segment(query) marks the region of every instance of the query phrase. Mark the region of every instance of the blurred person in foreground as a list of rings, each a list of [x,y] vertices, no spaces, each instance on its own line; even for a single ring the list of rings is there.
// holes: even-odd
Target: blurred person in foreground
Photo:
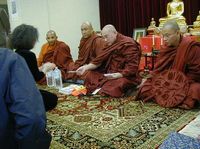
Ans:
[[[7,36],[8,32],[2,27],[1,14],[7,15],[4,10],[0,9],[0,70],[0,74],[1,78],[0,83],[0,141],[0,148],[5,149],[48,149],[50,145],[51,140],[51,136],[46,130],[46,119],[45,110],[41,95],[37,88],[33,77],[24,59],[20,56],[11,50],[6,48],[7,42]]]

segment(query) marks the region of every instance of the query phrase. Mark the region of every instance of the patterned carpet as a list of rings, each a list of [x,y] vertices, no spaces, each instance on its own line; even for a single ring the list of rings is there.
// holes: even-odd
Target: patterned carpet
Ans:
[[[55,93],[59,96],[59,103],[55,109],[47,113],[48,122],[47,127],[48,131],[52,134],[53,138],[51,149],[100,149],[126,149],[139,148],[144,149],[157,147],[171,131],[175,131],[181,128],[194,118],[198,114],[198,110],[196,109],[188,111],[189,110],[174,109],[162,108],[153,103],[142,103],[137,101],[133,101],[134,97],[118,98],[99,97],[98,95],[86,97],[88,96],[76,97],[68,96],[57,93],[57,91],[44,86],[40,87]]]

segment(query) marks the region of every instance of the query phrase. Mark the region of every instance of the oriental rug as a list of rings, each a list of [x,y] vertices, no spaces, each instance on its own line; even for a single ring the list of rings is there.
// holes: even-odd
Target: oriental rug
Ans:
[[[149,149],[157,147],[160,145],[170,132],[179,130],[193,119],[195,118],[198,113],[199,109],[189,110],[175,109],[163,108],[153,103],[146,103],[144,104],[138,101],[134,101],[135,96],[120,98],[114,98],[98,96],[99,95],[91,96],[86,96],[76,97],[64,95],[59,93],[55,90],[41,85],[40,88],[56,93],[59,97],[59,101],[57,107],[53,110],[47,113],[47,128],[53,137],[52,140],[51,149],[130,149],[134,148],[143,149]]]

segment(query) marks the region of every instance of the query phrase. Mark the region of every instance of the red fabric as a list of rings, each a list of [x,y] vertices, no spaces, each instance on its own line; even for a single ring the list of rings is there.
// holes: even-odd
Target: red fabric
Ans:
[[[73,70],[75,70],[81,66],[85,64],[91,63],[89,62],[92,61],[95,57],[100,54],[102,50],[105,46],[105,41],[99,36],[95,34],[93,34],[93,35],[86,39],[82,38],[80,42],[79,49],[78,59],[75,62]]]
[[[138,75],[138,67],[141,54],[140,47],[136,42],[134,42],[132,38],[129,38],[118,33],[116,42],[112,45],[104,49],[104,51],[96,58],[91,62],[96,65],[101,65],[100,69],[93,71],[89,72],[86,77],[85,84],[89,92],[93,91],[97,88],[101,87],[101,89],[98,93],[105,95],[109,95],[113,97],[120,97],[124,95],[126,91],[134,86],[136,86],[141,82],[141,78]],[[123,74],[123,78],[108,80],[103,75],[103,74],[108,73],[115,73],[117,72]]]
[[[185,59],[189,52],[191,48],[191,47],[195,41],[192,41],[190,38],[186,37],[182,39],[180,40],[182,40],[178,47],[165,47],[163,46],[160,51],[159,57],[158,58],[158,62],[156,63],[154,73],[157,73],[162,71],[166,69],[175,69],[181,71],[185,70],[184,69],[184,65],[186,64],[186,59]]]
[[[86,39],[84,38],[81,39],[79,47],[79,51],[78,58],[75,62],[70,64],[70,70],[75,70],[81,66],[89,63],[96,57],[100,54],[103,49],[106,45],[104,39],[94,33],[93,35]],[[68,80],[69,78],[76,79],[83,79],[84,81],[85,75],[88,73],[86,73],[81,76],[77,76],[76,74],[68,74]]]
[[[139,90],[137,98],[145,101],[152,100],[164,107],[175,107],[177,106],[188,109],[194,107],[195,101],[200,99],[200,92],[196,92],[200,90],[200,77],[200,59],[199,61],[200,53],[200,43],[193,41],[188,38],[183,38],[179,46],[174,48],[164,47],[161,50],[156,67],[152,74],[152,78],[148,79]]]
[[[153,37],[152,35],[148,35],[150,36],[141,37],[139,40],[140,46],[141,44],[142,53],[143,55],[147,53],[151,53],[153,48]],[[155,37],[154,39],[155,43],[155,47],[154,47],[156,50],[160,50],[161,46],[161,37],[159,36],[154,36]],[[140,61],[139,70],[144,70],[145,62],[145,58],[146,57],[142,56]],[[147,65],[151,68],[152,68],[152,63],[151,65],[152,59],[151,57],[148,57],[148,64],[149,62],[151,63]]]
[[[52,50],[48,50],[46,54],[45,54],[43,59],[43,63],[50,62],[55,63],[57,67],[61,70],[62,74],[62,76],[65,80],[66,76],[66,73],[69,69],[70,62],[71,64],[73,61],[72,57],[70,53],[70,48],[65,43],[60,41],[56,41],[55,46],[54,44],[54,48],[53,49],[50,45],[49,48],[52,48]]]
[[[182,103],[185,98],[187,95],[189,88],[189,81],[185,75],[182,72],[173,70],[166,70],[156,75],[150,79],[145,83],[147,83],[144,92],[142,92],[143,95],[147,93],[147,94],[151,95],[149,97],[144,99],[144,101],[147,101],[152,98],[155,102],[164,107],[174,107]]]
[[[153,44],[153,36],[149,35],[150,36],[141,37],[139,40],[140,46],[141,44],[142,53],[145,53],[152,52]],[[158,50],[161,48],[161,37],[159,36],[154,36],[155,47],[154,48]]]

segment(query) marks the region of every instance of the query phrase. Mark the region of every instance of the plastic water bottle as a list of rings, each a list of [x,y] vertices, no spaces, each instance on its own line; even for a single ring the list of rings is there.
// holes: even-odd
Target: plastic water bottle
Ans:
[[[54,82],[53,71],[50,71],[46,73],[46,76],[47,86],[52,87],[54,86]]]
[[[62,78],[61,71],[56,67],[54,71],[53,72],[54,84],[55,88],[60,89],[63,87],[62,80]]]

